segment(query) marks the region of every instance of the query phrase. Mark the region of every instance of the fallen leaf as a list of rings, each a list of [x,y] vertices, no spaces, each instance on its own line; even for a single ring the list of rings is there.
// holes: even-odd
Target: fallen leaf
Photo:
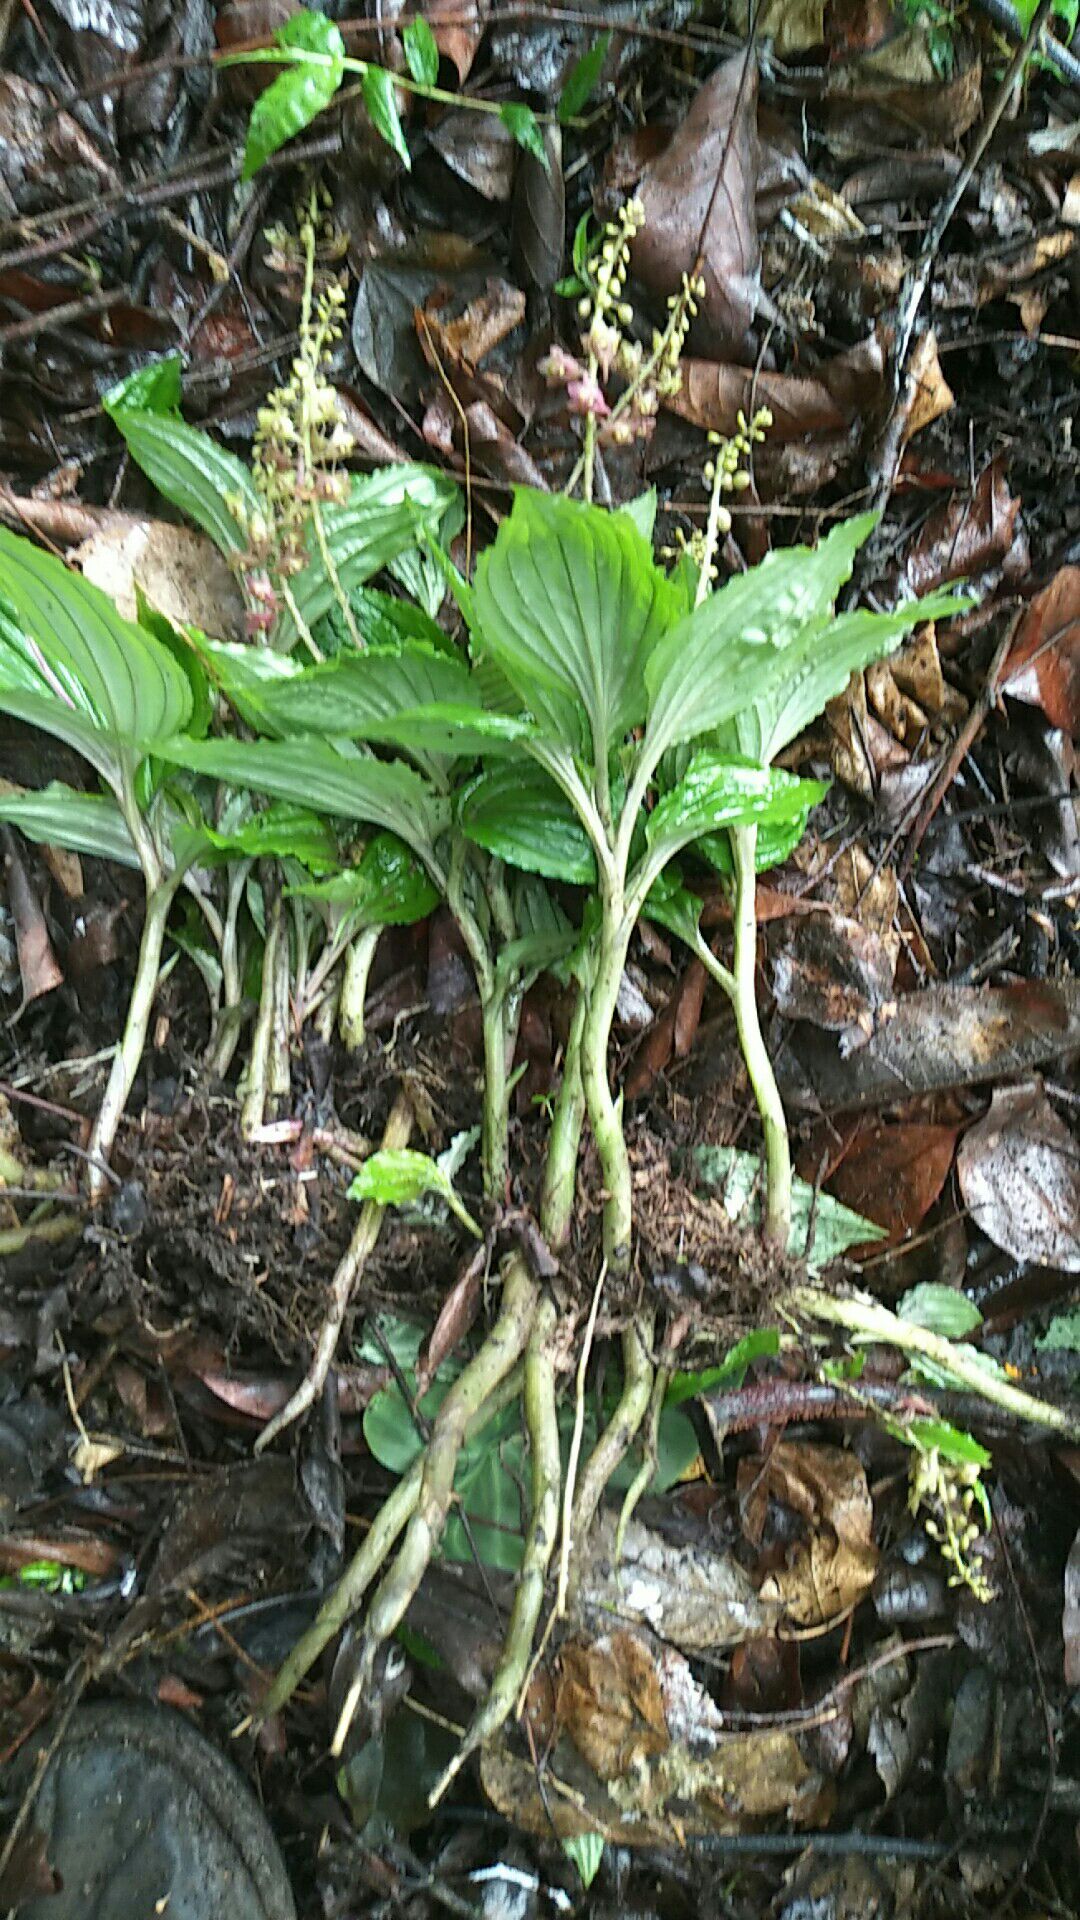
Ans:
[[[457,72],[459,83],[467,78],[486,28],[490,9],[487,0],[425,0],[424,16],[432,30],[440,55],[451,61]]]
[[[756,9],[746,0],[742,0],[734,10],[734,23],[739,33],[748,33],[752,28],[759,40],[771,40],[773,53],[783,59],[821,45],[825,42],[824,16],[826,0],[761,0]]]
[[[950,1172],[960,1130],[959,1125],[910,1122],[874,1123],[858,1128],[838,1164],[828,1176],[829,1190],[845,1204],[885,1229],[892,1244],[914,1232],[940,1196]]]
[[[913,131],[926,132],[941,146],[955,143],[977,120],[982,110],[982,73],[979,58],[968,58],[962,49],[953,78],[944,82],[935,70],[925,30],[916,26],[905,32],[891,34],[871,50],[850,61],[838,63],[828,70],[826,95],[831,127],[863,145],[912,143]]]
[[[516,144],[508,127],[495,115],[457,109],[447,113],[430,132],[431,143],[449,168],[485,199],[498,203],[509,202],[514,180]]]
[[[446,1359],[456,1351],[469,1332],[475,1320],[481,1299],[485,1264],[485,1251],[482,1247],[478,1254],[463,1271],[446,1296],[426,1345],[422,1350],[417,1366],[415,1391],[417,1401],[423,1399],[432,1381]]]
[[[753,56],[740,54],[721,65],[696,94],[690,108],[665,150],[646,166],[637,189],[646,217],[633,248],[633,271],[651,291],[671,296],[694,266],[700,250],[706,291],[701,306],[702,330],[713,350],[743,343],[756,308],[760,259],[755,210],[759,149],[756,123],[758,76]]]
[[[929,327],[916,341],[908,361],[908,375],[912,397],[903,431],[904,444],[953,407],[955,399],[942,370],[938,353],[936,333]]]
[[[961,1194],[977,1225],[993,1243],[1020,1260],[1080,1272],[1080,1158],[1073,1135],[1051,1106],[1041,1082],[1033,1081],[1021,1086],[996,1090],[985,1118],[967,1132],[959,1150],[957,1166]]]
[[[972,494],[958,493],[929,519],[904,560],[902,574],[905,585],[918,598],[948,582],[977,575],[1008,557],[1017,533],[1020,499],[1010,494],[1002,458],[995,459],[982,471]]]
[[[1080,738],[1080,565],[1062,567],[1048,585],[1032,601],[1023,616],[1005,664],[1000,690],[1040,708],[1055,727]]]
[[[782,1604],[789,1619],[800,1625],[821,1625],[856,1603],[872,1584],[879,1558],[871,1537],[873,1510],[864,1468],[854,1455],[841,1449],[801,1442],[780,1442],[765,1459],[749,1458],[740,1461],[737,1482],[747,1537],[756,1545],[762,1541],[770,1499],[780,1502],[799,1517],[810,1535],[787,1548],[784,1563],[768,1571],[759,1591],[765,1602]]]
[[[10,829],[4,828],[2,838],[6,850],[4,863],[8,906],[14,925],[23,1007],[46,995],[63,983],[64,975],[54,953],[44,914],[18,852],[15,838]]]
[[[170,523],[144,520],[125,528],[103,527],[68,556],[86,578],[109,595],[126,619],[138,620],[137,587],[155,609],[177,625],[192,624],[213,637],[235,638],[243,626],[243,603],[237,581],[219,552],[206,537]]]
[[[556,1699],[557,1720],[584,1758],[602,1780],[618,1779],[639,1765],[642,1759],[662,1753],[670,1744],[655,1661],[640,1637],[620,1628],[607,1637],[589,1644],[570,1642],[560,1653]]]
[[[772,956],[772,983],[777,1007],[781,1013],[839,1033],[855,1026],[870,1034],[878,1010],[892,999],[897,956],[897,940],[861,926],[858,921],[839,915],[814,915],[788,923]]]
[[[775,1610],[762,1605],[750,1579],[734,1558],[703,1531],[700,1539],[676,1540],[632,1519],[626,1530],[621,1557],[615,1555],[617,1520],[612,1514],[602,1513],[581,1551],[575,1585],[575,1606],[584,1614],[615,1611],[689,1653],[712,1653],[766,1633],[775,1623]]]
[[[510,255],[527,286],[549,294],[562,270],[566,220],[566,201],[561,128],[547,125],[541,130],[547,164],[528,151],[518,153],[514,189]]]
[[[423,304],[423,324],[417,323],[418,338],[425,357],[437,371],[441,360],[444,374],[459,371],[473,373],[484,358],[519,326],[525,317],[526,301],[524,293],[499,277],[492,277],[478,295],[470,300],[457,317],[443,318],[443,311],[449,304],[445,290],[436,289]]]
[[[779,1054],[778,1075],[785,1100],[800,1109],[834,1112],[894,1103],[903,1095],[939,1091],[993,1081],[1002,1075],[1034,1070],[1080,1046],[1080,982],[1067,977],[1057,982],[1020,982],[997,988],[933,986],[900,997],[889,1019],[881,1021],[864,1048],[844,1058],[835,1037],[808,1027],[799,1028],[796,1043]]]

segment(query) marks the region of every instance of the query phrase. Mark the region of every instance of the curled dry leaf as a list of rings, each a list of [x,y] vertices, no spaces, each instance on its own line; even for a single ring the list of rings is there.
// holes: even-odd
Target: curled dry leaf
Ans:
[[[956,401],[941,368],[935,331],[930,327],[917,340],[909,358],[908,377],[911,400],[903,430],[904,443],[951,409]]]
[[[1080,1159],[1075,1138],[1050,1104],[1041,1081],[995,1091],[987,1116],[968,1132],[959,1150],[957,1165],[961,1193],[975,1221],[991,1241],[1020,1260],[1075,1272],[1080,1271]]]
[[[497,116],[458,109],[447,113],[431,131],[431,143],[449,168],[485,199],[504,204],[510,199],[514,178],[516,144],[510,131]]]
[[[514,190],[511,243],[513,258],[527,284],[544,293],[550,292],[561,272],[565,237],[565,184],[563,170],[561,128],[549,125],[543,128],[542,135],[547,161],[546,167],[533,153],[522,151],[518,154]]]
[[[665,1717],[655,1659],[640,1636],[621,1629],[590,1645],[572,1641],[560,1654],[556,1704],[557,1721],[598,1776],[606,1782],[629,1773],[650,1757],[663,1753],[671,1744]]]
[[[1002,691],[1039,707],[1054,726],[1080,738],[1080,566],[1065,566],[1033,600],[1022,618],[1004,669]]]
[[[913,131],[929,134],[937,144],[952,145],[973,125],[982,113],[981,63],[960,47],[955,74],[944,82],[934,69],[926,33],[914,26],[906,32],[890,34],[881,44],[856,59],[836,65],[829,71],[827,93],[831,126],[864,144],[911,145]]]
[[[776,1500],[793,1511],[808,1529],[808,1537],[788,1548],[785,1564],[768,1571],[759,1592],[764,1602],[781,1604],[789,1619],[801,1625],[821,1625],[855,1604],[872,1585],[879,1557],[871,1537],[873,1512],[865,1471],[855,1455],[837,1448],[793,1442],[780,1442],[765,1461],[749,1458],[739,1462],[738,1479],[745,1532],[756,1545],[763,1539],[769,1500]]]
[[[15,926],[16,947],[24,1006],[46,995],[63,983],[64,975],[54,952],[43,910],[31,884],[10,829],[4,828],[1,843],[5,849],[4,867],[6,879],[7,902]]]
[[[423,14],[431,28],[441,56],[451,61],[456,69],[459,82],[464,82],[470,71],[487,24],[490,8],[487,0],[426,0]]]
[[[701,253],[706,290],[701,312],[702,330],[714,350],[743,343],[756,308],[760,257],[755,210],[759,150],[756,120],[758,84],[757,66],[751,55],[740,54],[719,67],[697,93],[689,111],[664,150],[644,170],[637,190],[646,216],[633,248],[634,273],[654,292],[669,295],[677,290]]]

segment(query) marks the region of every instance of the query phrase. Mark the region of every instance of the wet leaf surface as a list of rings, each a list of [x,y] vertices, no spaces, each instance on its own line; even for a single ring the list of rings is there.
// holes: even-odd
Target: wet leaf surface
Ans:
[[[995,1091],[986,1116],[965,1134],[956,1164],[961,1193],[977,1224],[993,1242],[1019,1259],[1080,1272],[1080,1166],[1074,1134],[1055,1113],[1040,1082]]]

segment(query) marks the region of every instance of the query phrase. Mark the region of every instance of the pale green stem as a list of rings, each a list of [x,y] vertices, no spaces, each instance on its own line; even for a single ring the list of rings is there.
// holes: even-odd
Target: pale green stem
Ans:
[[[383,928],[377,925],[362,930],[355,935],[345,954],[339,1008],[339,1029],[343,1042],[350,1051],[361,1049],[365,1042],[365,1006],[369,975]]]
[[[0,1258],[10,1257],[32,1244],[55,1244],[82,1232],[84,1222],[77,1213],[51,1214],[47,1217],[34,1219],[22,1226],[0,1230]]]
[[[1080,1437],[1080,1421],[987,1370],[976,1351],[901,1318],[870,1297],[859,1293],[835,1296],[818,1287],[804,1286],[794,1289],[782,1304],[797,1317],[809,1317],[841,1328],[856,1337],[886,1343],[926,1359],[949,1374],[963,1388],[1019,1418],[1064,1434],[1074,1440]]]
[[[575,1499],[570,1534],[573,1551],[579,1552],[586,1539],[602,1495],[637,1434],[649,1406],[654,1376],[647,1343],[652,1337],[654,1316],[646,1312],[640,1325],[635,1322],[625,1329],[622,1342],[624,1375],[622,1393],[616,1410],[597,1442],[581,1476]]]
[[[632,1235],[632,1187],[630,1163],[622,1126],[622,1100],[612,1098],[608,1075],[608,1046],[632,927],[623,914],[621,897],[606,895],[603,900],[603,925],[597,970],[589,992],[581,1046],[582,1080],[587,1111],[602,1170],[604,1185],[603,1224],[604,1258],[610,1273],[620,1278],[629,1270]]]
[[[546,1153],[539,1225],[552,1252],[558,1252],[565,1244],[571,1225],[576,1189],[577,1162],[586,1104],[581,1072],[581,1051],[588,1001],[584,988],[578,988],[563,1064],[561,1085],[556,1100]]]
[[[426,1455],[420,1452],[383,1503],[350,1564],[309,1627],[285,1660],[255,1716],[259,1725],[282,1708],[330,1642],[357,1609],[417,1506]],[[500,1383],[466,1427],[466,1441],[473,1439],[521,1393],[522,1367],[518,1366]]]
[[[123,1035],[115,1053],[109,1078],[88,1146],[90,1198],[97,1204],[109,1185],[108,1164],[115,1137],[137,1073],[146,1042],[169,912],[183,873],[176,870],[149,892],[136,970]]]
[[[209,1063],[211,1071],[224,1078],[232,1061],[238,1043],[240,1026],[239,1015],[243,986],[239,959],[238,922],[239,911],[252,861],[242,860],[230,864],[225,915],[220,950],[222,973],[223,1003]]]
[[[765,1229],[767,1237],[784,1251],[789,1243],[791,1212],[791,1160],[787,1124],[773,1068],[759,1022],[755,979],[757,939],[755,862],[757,827],[735,828],[730,834],[735,867],[734,938],[734,1009],[741,1048],[763,1126],[767,1175]]]
[[[240,1124],[242,1138],[248,1140],[263,1124],[268,1085],[275,1014],[277,970],[277,950],[281,935],[281,902],[275,896],[267,922],[259,1003],[248,1063]]]
[[[659,1365],[655,1372],[646,1422],[642,1449],[643,1457],[639,1470],[627,1491],[617,1526],[614,1558],[617,1566],[621,1561],[626,1532],[638,1503],[646,1492],[656,1473],[658,1460],[659,1426],[671,1370]]]

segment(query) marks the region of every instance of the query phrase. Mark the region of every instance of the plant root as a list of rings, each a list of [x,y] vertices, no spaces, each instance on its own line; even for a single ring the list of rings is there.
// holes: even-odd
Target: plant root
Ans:
[[[654,1370],[649,1355],[653,1336],[654,1318],[651,1314],[626,1328],[623,1337],[624,1382],[621,1397],[609,1423],[600,1436],[582,1474],[575,1499],[570,1534],[572,1548],[577,1552],[583,1546],[605,1489],[634,1440],[648,1409],[653,1387]]]
[[[344,1319],[352,1293],[377,1242],[385,1214],[385,1206],[370,1199],[363,1204],[350,1244],[335,1272],[330,1287],[328,1307],[321,1326],[315,1352],[305,1378],[284,1405],[266,1425],[255,1441],[254,1453],[260,1454],[283,1430],[304,1415],[322,1392],[334,1358]],[[411,1137],[414,1115],[406,1094],[399,1093],[390,1111],[381,1143],[381,1151],[396,1150],[406,1147]]]
[[[472,1719],[458,1751],[429,1796],[429,1806],[434,1808],[471,1754],[495,1734],[511,1714],[524,1681],[543,1600],[546,1575],[557,1536],[561,1470],[552,1343],[557,1317],[554,1303],[545,1299],[537,1309],[526,1355],[524,1408],[531,1453],[531,1519],[507,1633],[488,1695]]]
[[[275,896],[267,917],[260,996],[244,1087],[240,1124],[242,1139],[251,1141],[264,1122],[272,1060],[277,974],[277,954],[282,935],[280,899]]]
[[[616,1530],[615,1551],[616,1566],[621,1562],[625,1535],[637,1505],[648,1489],[657,1471],[660,1420],[671,1371],[665,1366],[657,1366],[655,1373],[646,1421],[642,1463],[625,1496]]]
[[[90,1200],[95,1205],[101,1200],[109,1184],[109,1160],[121,1118],[132,1089],[145,1046],[160,965],[169,911],[182,877],[182,869],[163,879],[147,894],[146,910],[138,960],[123,1034],[114,1056],[107,1085],[88,1145]]]
[[[381,1644],[395,1632],[412,1601],[442,1537],[452,1497],[454,1476],[470,1419],[481,1404],[494,1393],[513,1368],[526,1347],[538,1302],[536,1287],[521,1256],[513,1254],[507,1264],[499,1316],[489,1336],[449,1390],[438,1411],[425,1453],[419,1494],[396,1559],[370,1602],[356,1674],[345,1700],[329,1751],[339,1757],[359,1700],[370,1685],[375,1657]]]
[[[343,1042],[350,1051],[359,1051],[365,1043],[365,1009],[368,981],[376,950],[384,930],[380,924],[360,930],[354,937],[345,954],[338,1012],[339,1030]]]
[[[360,1606],[367,1591],[414,1512],[419,1498],[426,1459],[426,1450],[418,1455],[383,1503],[356,1554],[308,1628],[283,1663],[251,1724],[258,1727],[282,1708],[326,1648]],[[516,1365],[480,1407],[466,1427],[465,1440],[473,1439],[518,1396],[522,1385],[522,1368]]]

